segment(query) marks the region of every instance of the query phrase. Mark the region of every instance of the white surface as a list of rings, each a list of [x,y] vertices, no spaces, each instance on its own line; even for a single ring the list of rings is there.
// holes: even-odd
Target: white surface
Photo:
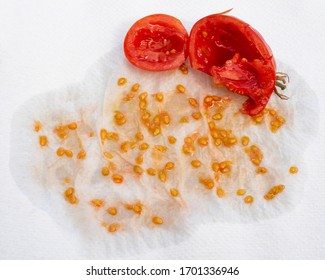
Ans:
[[[12,114],[21,104],[34,95],[81,80],[87,70],[95,61],[113,48],[122,47],[124,35],[130,25],[137,19],[145,15],[159,12],[171,14],[183,20],[188,30],[195,21],[206,15],[234,7],[232,14],[248,22],[260,32],[271,46],[275,56],[292,67],[305,78],[318,96],[321,109],[320,123],[324,122],[325,91],[323,46],[325,39],[321,39],[325,21],[320,15],[325,6],[321,1],[274,1],[270,2],[252,1],[125,1],[116,4],[106,1],[26,1],[0,1],[0,181],[0,259],[65,259],[86,257],[74,245],[67,242],[60,229],[46,213],[36,207],[23,195],[11,176],[9,168],[10,130]],[[305,159],[309,175],[306,179],[305,196],[301,204],[293,211],[275,219],[251,224],[220,224],[201,226],[194,229],[192,237],[177,245],[152,251],[142,255],[131,255],[126,258],[155,258],[176,259],[180,258],[225,259],[255,259],[259,258],[286,259],[325,258],[325,225],[323,214],[325,207],[325,176],[323,171],[325,151],[324,145],[325,129],[320,127],[318,137],[311,135],[314,141],[306,153]]]

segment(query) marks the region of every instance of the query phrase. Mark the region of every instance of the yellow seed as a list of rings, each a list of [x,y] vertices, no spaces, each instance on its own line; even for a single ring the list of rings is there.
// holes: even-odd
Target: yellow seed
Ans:
[[[236,144],[237,142],[237,138],[235,137],[227,137],[229,138],[225,138],[224,141],[224,145],[228,147]]]
[[[214,143],[215,143],[216,146],[220,146],[222,143],[222,139],[218,138],[216,138]]]
[[[136,133],[135,137],[138,141],[142,141],[144,138],[143,134],[141,132],[137,132],[139,133]]]
[[[262,112],[263,115],[266,115],[268,113],[268,109],[266,108],[264,108]]]
[[[275,196],[282,192],[285,188],[285,186],[281,184],[282,185],[277,185],[271,188],[268,193],[264,196],[264,199],[269,200],[273,199]]]
[[[66,190],[64,194],[66,202],[67,201],[71,204],[76,204],[78,203],[78,199],[77,198],[74,194],[75,193],[75,189],[71,187],[67,189]]]
[[[193,98],[189,98],[188,100],[190,105],[193,107],[197,107],[198,105],[198,104],[197,100]]]
[[[267,171],[267,168],[263,167],[258,167],[256,171],[257,174],[263,174],[267,173],[268,169]]]
[[[124,101],[128,101],[127,102],[132,100],[135,96],[135,94],[133,93],[130,93],[126,94],[126,95],[123,99]]]
[[[65,150],[64,152],[67,157],[72,158],[73,156],[73,152],[70,150]]]
[[[179,193],[178,189],[174,188],[173,188],[169,190],[171,191],[170,192],[171,196],[176,197],[180,194]]]
[[[213,128],[211,129],[210,130],[210,135],[215,139],[219,138],[219,133],[217,129]]]
[[[193,145],[185,144],[182,146],[182,150],[184,154],[188,155],[192,155],[195,150],[194,146]]]
[[[113,155],[112,154],[108,152],[104,152],[104,156],[109,159],[112,159],[113,157]]]
[[[135,160],[137,164],[141,165],[143,162],[143,157],[144,156],[140,155],[135,159],[137,160]]]
[[[201,146],[207,146],[209,142],[207,137],[201,137],[199,138],[198,139],[198,144]]]
[[[122,113],[118,111],[116,111],[114,116],[115,122],[117,125],[121,126],[125,124],[126,123],[126,119],[123,113]]]
[[[89,137],[94,137],[94,132],[92,131],[89,132]]]
[[[251,195],[249,195],[244,198],[244,202],[247,204],[249,204],[253,203],[254,199]]]
[[[115,163],[110,161],[108,164],[108,167],[110,171],[115,172],[116,170],[117,169],[115,164],[113,164]]]
[[[115,207],[111,207],[107,209],[107,213],[113,216],[117,215],[117,208]]]
[[[79,153],[77,154],[77,158],[81,160],[85,158],[86,156],[86,152],[83,150],[79,151]]]
[[[123,183],[124,178],[123,177],[122,175],[117,174],[113,174],[112,177],[113,182],[119,184]]]
[[[147,101],[145,100],[141,100],[139,103],[139,108],[143,110],[146,109],[147,105]]]
[[[145,111],[142,115],[142,120],[148,120],[150,118],[151,114],[147,111]]]
[[[157,126],[159,126],[161,124],[161,120],[159,115],[156,115],[153,119],[153,123]]]
[[[216,193],[219,198],[220,198],[224,197],[224,193],[225,194],[223,189],[219,187],[216,189]]]
[[[97,207],[95,208],[100,208],[104,206],[104,201],[101,199],[92,199],[90,202],[92,206]]]
[[[184,139],[184,143],[189,144],[189,145],[193,144],[193,139],[190,137],[185,137]]]
[[[241,139],[241,142],[243,146],[247,146],[248,145],[250,140],[249,137],[245,136],[244,135]]]
[[[107,137],[108,133],[106,129],[101,129],[100,132],[100,137],[103,142]]]
[[[111,140],[118,141],[119,139],[119,135],[115,132],[107,132],[106,137],[107,140]]]
[[[224,174],[230,173],[231,171],[231,164],[233,164],[229,161],[224,161],[220,163],[219,164],[219,171]]]
[[[219,132],[219,133],[222,138],[226,138],[228,134],[226,130],[222,130],[222,128]]]
[[[67,197],[68,197],[74,194],[75,190],[75,189],[71,187],[67,189],[66,188],[65,195]]]
[[[180,93],[185,93],[185,87],[182,85],[180,84],[176,86],[177,91]]]
[[[279,116],[276,117],[276,118],[278,122],[281,122],[279,123],[284,124],[285,123],[285,119],[283,117]]]
[[[276,116],[276,114],[277,114],[275,110],[271,109],[270,108],[269,113],[271,116]]]
[[[211,121],[209,123],[208,121],[209,129],[214,129],[216,126],[215,122]]]
[[[130,204],[125,204],[125,206],[126,210],[133,211],[134,207],[134,205]]]
[[[203,30],[202,35],[205,39],[208,35],[209,34],[205,31],[204,32]]]
[[[201,162],[198,160],[192,160],[191,163],[192,167],[197,168],[199,168],[201,166]]]
[[[56,152],[57,155],[61,157],[62,156],[65,154],[65,149],[61,147],[59,147]]]
[[[259,164],[260,166],[261,161],[260,160],[256,158],[252,158],[251,161],[253,164],[258,166]]]
[[[161,131],[160,127],[155,127],[152,132],[153,135],[156,136],[160,134],[161,132]]]
[[[221,120],[223,117],[224,116],[220,113],[217,113],[213,115],[212,118],[212,119],[217,120]]]
[[[78,198],[74,195],[70,196],[68,199],[67,197],[67,201],[71,204],[77,204],[78,202]]]
[[[272,127],[279,128],[281,125],[281,123],[277,121],[272,121],[271,124]]]
[[[184,64],[182,64],[179,68],[180,71],[184,74],[188,74],[188,67]]]
[[[212,169],[214,172],[218,172],[219,170],[219,163],[217,162],[213,162],[212,165]]]
[[[163,224],[163,219],[157,216],[156,216],[152,218],[152,222],[155,224],[159,225]]]
[[[48,140],[46,136],[42,135],[43,136],[39,136],[39,142],[40,146],[44,147],[45,146],[48,144]]]
[[[67,137],[69,132],[68,129],[68,127],[66,126],[56,126],[54,130],[54,132],[59,138],[63,139]]]
[[[66,184],[70,184],[71,183],[71,179],[68,177],[67,176],[64,180],[64,181]]]
[[[290,173],[293,174],[294,174],[298,172],[298,168],[294,166],[291,166],[289,170]]]
[[[253,118],[254,122],[257,124],[259,124],[263,122],[264,118],[263,116],[259,115],[254,117]]]
[[[165,112],[163,113],[161,113],[160,118],[165,125],[171,124],[170,123],[171,120],[169,114]]]
[[[135,93],[134,92],[130,92],[128,93],[127,93],[125,97],[122,99],[125,101],[130,101],[135,97]]]
[[[141,145],[140,143],[139,149],[141,150],[145,150],[149,148],[149,144],[147,143],[142,143]]]
[[[244,189],[238,189],[236,193],[238,196],[242,196],[246,194],[246,190]]]
[[[164,170],[160,170],[158,173],[158,177],[160,181],[164,183],[165,181],[166,183],[167,178],[166,174]]]
[[[157,93],[156,95],[155,93],[155,98],[158,102],[162,102],[164,98],[164,95],[161,93]]]
[[[189,121],[189,120],[188,116],[183,116],[182,118],[181,116],[180,123],[188,123]]]
[[[235,137],[229,137],[227,140],[227,145],[233,145],[237,143],[237,138]]]
[[[111,173],[110,172],[108,167],[103,167],[102,170],[102,174],[103,176],[107,176]]]
[[[145,101],[148,95],[148,93],[146,92],[142,92],[139,96],[139,100],[144,101]]]
[[[127,153],[130,147],[130,142],[126,141],[124,142],[122,142],[120,146],[121,151],[125,153],[126,151]]]
[[[121,226],[117,223],[113,223],[108,226],[108,231],[111,233],[113,233],[117,231],[120,227]]]
[[[132,210],[133,210],[134,213],[138,214],[138,215],[142,213],[142,205],[141,204],[138,204],[134,205]]]
[[[168,170],[172,170],[174,167],[174,163],[172,162],[167,162],[165,165],[165,169]]]
[[[166,55],[170,55],[170,52],[168,51],[165,52]]]
[[[120,86],[125,85],[127,81],[127,79],[123,77],[122,77],[120,78],[119,78],[117,83],[119,87]]]
[[[71,122],[73,123],[68,124],[68,128],[71,130],[73,130],[77,129],[78,126],[76,122]]]
[[[152,168],[148,168],[147,171],[147,173],[151,176],[155,176],[156,174],[156,170]]]
[[[208,107],[212,106],[212,102],[213,100],[212,96],[206,96],[204,99],[204,101],[205,105],[210,106]]]
[[[175,54],[176,52],[175,48],[174,50],[173,48],[170,52],[171,54]]]
[[[175,144],[177,140],[174,136],[168,136],[168,140],[170,144]]]
[[[166,146],[160,145],[155,145],[154,148],[159,151],[163,153],[166,153],[168,149]]]
[[[192,115],[193,118],[197,120],[201,119],[202,118],[202,114],[199,112],[193,112]]]
[[[131,89],[133,92],[137,92],[139,90],[140,84],[137,83],[133,85]]]
[[[199,178],[199,182],[204,185],[206,189],[212,189],[214,187],[214,183],[212,179],[210,178]]]
[[[35,121],[34,124],[34,130],[35,132],[39,132],[42,128],[42,125],[40,121]]]
[[[136,165],[133,167],[133,170],[136,174],[141,175],[143,173],[143,169],[140,167],[142,166]]]

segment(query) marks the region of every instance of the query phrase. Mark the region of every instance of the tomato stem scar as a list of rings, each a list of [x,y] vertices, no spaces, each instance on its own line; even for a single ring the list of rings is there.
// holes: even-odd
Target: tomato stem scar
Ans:
[[[278,89],[276,87],[278,87],[282,90],[285,90],[286,88],[286,84],[288,80],[289,83],[289,76],[285,73],[281,72],[277,72],[276,79],[276,83],[274,90],[275,94],[279,97],[284,100],[288,100],[289,98],[289,97],[278,92]]]
[[[234,9],[232,8],[228,9],[228,10],[218,13],[217,14],[221,15],[226,14],[232,11]]]

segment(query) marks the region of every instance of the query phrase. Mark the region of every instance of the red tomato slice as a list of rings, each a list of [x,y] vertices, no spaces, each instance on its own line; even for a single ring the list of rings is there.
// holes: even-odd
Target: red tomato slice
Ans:
[[[248,100],[244,103],[241,112],[252,116],[260,113],[265,107],[275,87],[276,67],[272,52],[260,34],[249,25],[241,20],[230,16],[219,14],[215,14],[203,18],[196,23],[191,30],[189,46],[189,56],[192,67],[213,76],[215,83],[226,87],[230,90],[238,94],[248,96]]]
[[[188,34],[182,23],[177,18],[163,14],[154,14],[143,18],[134,23],[127,33],[124,42],[124,49],[125,55],[129,62],[139,68],[151,71],[161,71],[173,69],[178,67],[185,62],[188,55],[187,47],[188,41]]]

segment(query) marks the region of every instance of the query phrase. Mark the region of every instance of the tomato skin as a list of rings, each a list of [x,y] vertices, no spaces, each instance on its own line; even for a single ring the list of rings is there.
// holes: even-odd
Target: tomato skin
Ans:
[[[142,69],[152,71],[163,71],[177,68],[184,63],[188,55],[188,34],[185,28],[177,18],[163,14],[155,14],[144,17],[133,24],[127,33],[124,42],[124,53],[129,62],[135,66]]]
[[[193,68],[201,71],[213,76],[215,84],[227,87],[229,90],[238,94],[248,96],[248,100],[244,103],[241,112],[253,116],[259,114],[266,106],[275,86],[276,70],[276,64],[271,50],[259,33],[246,23],[234,17],[220,14],[214,14],[201,19],[193,27],[190,34],[189,51],[190,62]]]

